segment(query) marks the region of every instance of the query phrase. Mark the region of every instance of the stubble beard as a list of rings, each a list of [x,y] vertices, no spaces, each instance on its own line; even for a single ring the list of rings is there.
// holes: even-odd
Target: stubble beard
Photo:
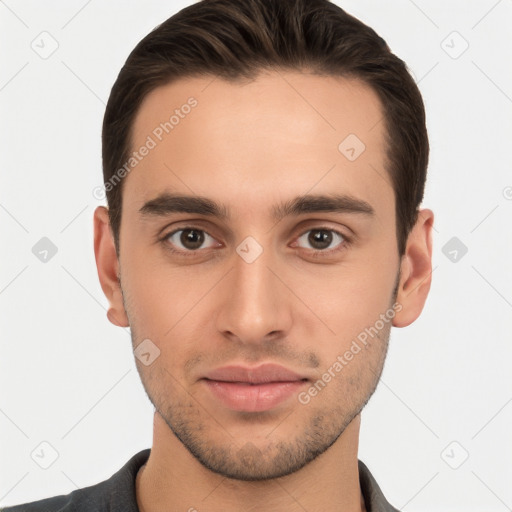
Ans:
[[[362,411],[375,391],[383,369],[389,343],[391,324],[387,324],[377,335],[375,341],[377,354],[366,360],[365,379],[359,374],[347,378],[337,377],[338,396],[348,397],[348,401],[338,403],[334,408],[325,390],[315,398],[320,405],[296,403],[295,408],[285,419],[277,420],[275,428],[264,428],[271,432],[265,445],[258,446],[249,440],[235,439],[229,435],[228,430],[185,390],[179,386],[174,386],[176,397],[158,391],[164,381],[168,380],[168,371],[163,368],[149,372],[138,362],[137,367],[145,391],[154,408],[175,436],[195,459],[208,469],[227,478],[246,481],[259,481],[279,478],[296,472],[325,452],[335,443],[355,417]],[[294,434],[285,430],[286,424],[292,422],[298,410],[303,426],[300,431]],[[130,322],[133,347],[138,338],[132,321]],[[222,441],[211,439],[214,429]],[[395,300],[398,286],[394,287],[392,305]],[[244,421],[250,421],[251,412],[244,415]],[[305,420],[304,413],[309,407],[311,412]]]

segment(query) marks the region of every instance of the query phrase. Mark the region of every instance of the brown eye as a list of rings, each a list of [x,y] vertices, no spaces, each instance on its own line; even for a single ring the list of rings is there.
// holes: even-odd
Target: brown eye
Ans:
[[[207,239],[214,241],[214,239],[204,231],[196,228],[188,227],[190,228],[183,228],[175,231],[165,236],[164,240],[172,246],[178,247],[174,251],[183,253],[190,252],[196,252],[201,249],[210,247],[202,247]],[[213,248],[213,245],[209,246]]]
[[[183,229],[179,238],[180,242],[185,248],[193,250],[198,249],[203,244],[205,239],[204,234],[200,231],[193,229]]]
[[[298,242],[309,244],[312,251],[323,252],[329,253],[334,251],[346,241],[345,237],[340,233],[332,229],[320,228],[316,228],[307,231],[298,238]],[[330,246],[334,242],[339,242],[333,247]]]

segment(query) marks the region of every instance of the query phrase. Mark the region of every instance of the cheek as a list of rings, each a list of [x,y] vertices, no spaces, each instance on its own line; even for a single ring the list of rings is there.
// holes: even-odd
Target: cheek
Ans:
[[[385,328],[380,334],[366,343],[356,340],[343,348],[347,349],[331,356],[328,363],[323,366],[316,380],[298,396],[298,400],[308,414],[319,415],[325,415],[326,407],[329,411],[328,417],[336,416],[350,420],[358,413],[373,393],[378,383],[385,358],[389,329]]]
[[[357,335],[359,331],[375,323],[390,307],[397,269],[389,267],[381,271],[371,266],[358,268],[351,267],[325,278],[302,278],[300,286],[297,290],[297,295],[305,298],[305,301],[316,315],[311,315],[312,321],[322,321],[328,329],[326,333],[330,333],[331,337],[341,341]]]
[[[213,273],[193,271],[193,266],[179,268],[166,262],[148,263],[132,254],[125,264],[123,272],[123,291],[129,299],[127,306],[135,346],[148,337],[158,348],[161,355],[155,363],[155,369],[141,368],[142,371],[154,376],[158,366],[162,366],[160,377],[150,380],[157,386],[159,381],[171,385],[173,381],[167,372],[180,379],[183,372],[183,366],[202,345],[198,337],[211,329],[211,316],[206,313],[204,308],[212,299],[212,295],[208,293],[220,278]]]
[[[123,290],[130,299],[128,304],[131,313],[139,326],[145,329],[150,329],[155,336],[162,337],[189,312],[188,316],[194,314],[193,306],[200,300],[202,290],[207,283],[203,285],[180,268],[172,267],[169,263],[147,254],[131,252],[123,262]]]
[[[360,257],[357,263],[342,265],[328,275],[320,274],[303,276],[296,291],[297,295],[304,298],[306,303],[316,315],[305,315],[301,321],[304,338],[310,337],[317,342],[311,347],[319,356],[322,371],[329,368],[339,357],[352,348],[358,355],[348,354],[348,358],[359,361],[349,365],[356,369],[366,359],[379,358],[382,351],[382,343],[379,338],[386,339],[394,313],[391,301],[399,264],[391,258],[386,262],[374,261],[378,258]],[[366,347],[365,342],[372,344],[371,351]],[[344,371],[344,375],[350,375],[352,371]],[[387,313],[389,318],[381,319]]]

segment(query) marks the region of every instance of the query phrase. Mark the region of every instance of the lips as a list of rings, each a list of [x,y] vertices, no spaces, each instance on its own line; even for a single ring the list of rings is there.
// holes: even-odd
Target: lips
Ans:
[[[210,371],[206,374],[205,378],[211,380],[229,382],[237,382],[251,384],[263,384],[273,382],[287,382],[307,379],[306,378],[282,366],[274,364],[264,364],[257,367],[250,368],[239,366],[228,366]]]
[[[308,378],[282,366],[274,364],[264,364],[257,367],[228,366],[216,369],[210,371],[201,379],[213,397],[226,407],[232,410],[250,412],[259,412],[271,409],[288,399],[306,385]]]

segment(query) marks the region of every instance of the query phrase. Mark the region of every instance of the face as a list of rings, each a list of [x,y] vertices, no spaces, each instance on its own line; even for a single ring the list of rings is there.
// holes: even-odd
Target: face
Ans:
[[[132,149],[150,148],[126,177],[124,182],[119,265],[124,309],[129,320],[134,348],[144,341],[148,366],[137,359],[138,369],[147,394],[170,430],[205,467],[229,477],[248,480],[279,477],[300,469],[332,445],[363,408],[376,386],[383,367],[393,315],[401,306],[395,302],[394,292],[401,264],[397,249],[394,194],[385,167],[385,150],[381,106],[375,93],[360,81],[290,72],[271,72],[251,81],[230,83],[217,78],[192,78],[159,87],[145,98],[133,127]],[[315,196],[329,197],[315,202]]]

